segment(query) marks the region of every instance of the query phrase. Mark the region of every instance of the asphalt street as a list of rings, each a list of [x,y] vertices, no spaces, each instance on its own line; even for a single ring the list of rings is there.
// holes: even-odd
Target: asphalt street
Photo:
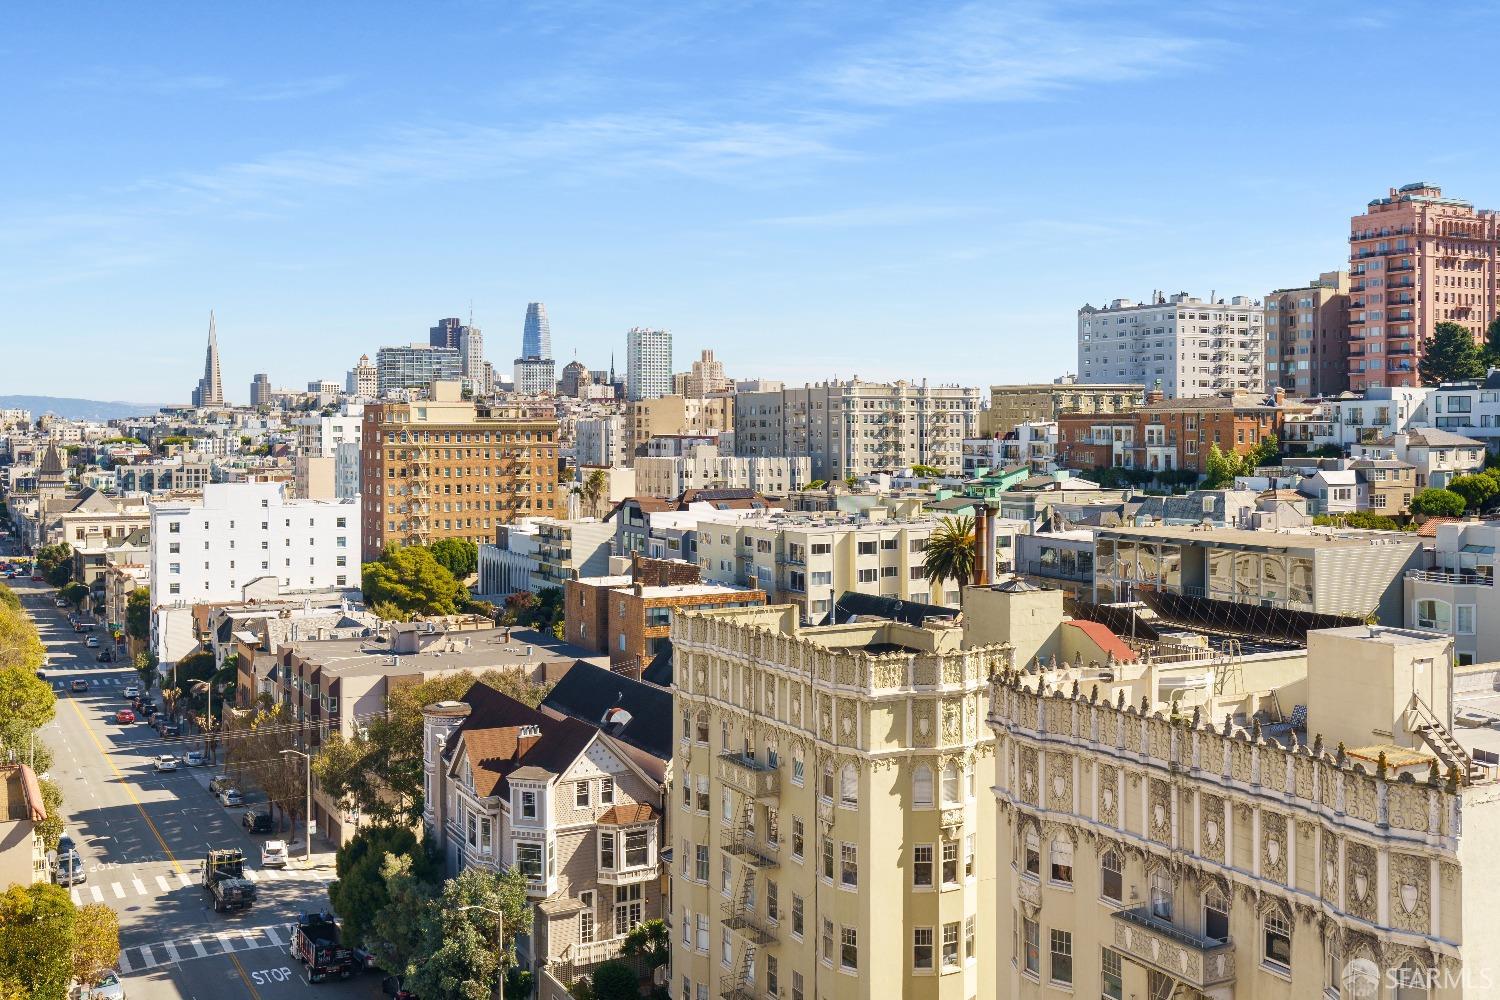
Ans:
[[[8,580],[36,622],[47,652],[45,675],[59,698],[56,718],[43,732],[54,756],[50,775],[62,788],[67,831],[76,840],[85,863],[86,881],[70,890],[77,903],[102,902],[119,912],[122,953],[118,964],[131,1000],[267,1000],[305,996],[379,997],[380,977],[376,974],[313,986],[305,981],[303,967],[289,956],[290,929],[302,911],[328,908],[326,885],[333,875],[331,868],[303,869],[300,858],[284,870],[260,869],[261,845],[270,835],[249,835],[240,824],[245,809],[258,804],[253,795],[244,807],[225,808],[207,790],[214,766],[158,774],[151,769],[154,757],[165,752],[181,757],[196,746],[189,740],[164,741],[146,723],[117,724],[114,713],[129,704],[122,691],[138,679],[129,664],[102,664],[54,603],[55,590],[37,582]],[[200,868],[208,849],[239,846],[244,851],[260,895],[251,909],[231,914],[215,914],[200,883]],[[81,678],[90,684],[86,692],[72,692],[71,683]],[[93,631],[104,644],[111,640],[101,629]]]

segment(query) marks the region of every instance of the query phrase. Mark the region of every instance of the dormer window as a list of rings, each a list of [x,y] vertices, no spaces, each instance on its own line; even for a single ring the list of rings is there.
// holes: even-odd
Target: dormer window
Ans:
[[[520,814],[522,818],[531,819],[537,818],[537,795],[535,791],[527,790],[520,791]]]

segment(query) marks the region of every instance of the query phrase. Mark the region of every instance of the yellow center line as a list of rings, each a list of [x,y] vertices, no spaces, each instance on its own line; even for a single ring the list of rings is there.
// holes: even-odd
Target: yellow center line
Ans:
[[[167,858],[179,874],[186,875],[185,870],[168,846],[165,840],[135,793],[133,786],[128,782],[88,723],[79,706],[76,699],[69,696],[68,700],[88,736],[120,782],[158,842]]]
[[[260,996],[252,983],[243,966],[236,955],[232,953],[228,953],[232,963],[252,996],[253,1000],[260,1000]]]

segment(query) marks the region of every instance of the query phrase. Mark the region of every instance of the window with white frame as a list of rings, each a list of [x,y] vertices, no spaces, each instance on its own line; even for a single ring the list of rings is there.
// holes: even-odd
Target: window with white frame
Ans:
[[[1475,605],[1456,605],[1455,629],[1456,634],[1465,635],[1475,634]]]
[[[1050,880],[1055,883],[1071,885],[1073,881],[1073,845],[1066,837],[1058,836],[1051,842],[1049,850],[1050,858]]]
[[[707,952],[709,945],[709,926],[707,914],[698,913],[695,918],[696,924],[696,949],[700,952]]]
[[[805,853],[805,827],[804,820],[800,817],[794,816],[792,820],[791,841],[791,852],[794,860],[801,861]]]
[[[1204,937],[1225,943],[1229,938],[1229,902],[1215,889],[1211,889],[1203,896],[1204,916]]]
[[[913,969],[920,971],[929,971],[933,969],[933,927],[918,927],[913,929]]]
[[[1451,607],[1448,602],[1432,599],[1420,599],[1415,602],[1414,610],[1417,628],[1445,632],[1451,631]]]
[[[579,939],[581,943],[592,943],[595,939],[595,929],[596,915],[594,911],[594,894],[592,890],[586,890],[581,892],[579,897],[582,908],[579,915]],[[685,911],[683,919],[683,930],[684,944],[689,946],[690,942],[688,931],[688,916]]]
[[[1150,894],[1150,903],[1151,913],[1158,918],[1168,921],[1173,919],[1175,884],[1170,876],[1160,873],[1156,873],[1151,877]]]
[[[958,842],[946,839],[942,844],[942,881],[945,887],[956,886],[958,882]]]
[[[1025,873],[1035,878],[1039,878],[1040,870],[1040,850],[1039,839],[1035,828],[1029,826],[1022,832],[1024,868]]]
[[[959,939],[960,935],[960,924],[956,921],[943,924],[942,929],[942,948],[941,957],[942,965],[945,970],[957,969],[961,964]]]
[[[943,804],[946,806],[957,805],[961,803],[960,780],[960,773],[958,767],[952,763],[943,768],[942,787]]]
[[[591,787],[589,781],[578,781],[575,786],[575,806],[579,808],[587,808],[591,806]]]
[[[840,844],[840,880],[843,887],[855,889],[858,885],[858,868],[857,845],[845,842]]]
[[[1120,855],[1112,849],[1105,851],[1100,861],[1101,879],[1101,895],[1108,900],[1118,903],[1123,902],[1123,867]]]
[[[840,805],[847,808],[858,808],[858,777],[856,768],[851,764],[847,764],[842,767],[840,778]]]
[[[933,803],[933,771],[928,765],[919,765],[913,770],[912,783],[912,795],[913,805],[917,807],[931,807]]]
[[[518,842],[515,846],[515,864],[529,881],[542,881],[544,873],[545,855],[544,845],[532,842]]]
[[[1102,949],[1101,961],[1102,997],[1106,1000],[1123,1000],[1123,981],[1121,956],[1109,948]]]
[[[519,794],[520,802],[520,816],[524,818],[533,819],[537,817],[537,792],[529,790],[521,790]]]
[[[929,844],[920,844],[913,847],[913,861],[912,868],[913,886],[919,888],[932,888],[933,881],[934,847]]]
[[[1049,980],[1054,983],[1071,985],[1073,981],[1072,954],[1072,934],[1068,931],[1051,929],[1049,934],[1050,948],[1050,957]]]
[[[598,837],[599,851],[599,868],[603,871],[614,871],[616,867],[617,853],[616,854],[617,842],[616,833],[612,830],[601,830]]]
[[[643,893],[641,884],[637,883],[626,886],[617,886],[615,890],[614,929],[616,938],[625,935],[643,921]]]
[[[634,829],[625,831],[624,840],[624,855],[625,867],[631,869],[644,867],[648,864],[649,856],[649,835],[647,829]]]
[[[600,805],[610,805],[614,803],[615,799],[615,788],[613,778],[609,777],[600,778],[599,799]]]
[[[1291,963],[1290,924],[1278,911],[1267,914],[1263,922],[1263,959],[1268,965],[1289,972]]]
[[[1022,924],[1023,968],[1026,973],[1033,977],[1040,977],[1039,925],[1032,920],[1023,917]]]
[[[795,785],[802,786],[805,780],[805,754],[801,747],[794,748],[792,767],[792,780]]]
[[[840,965],[842,969],[853,971],[857,970],[859,966],[858,959],[858,945],[856,928],[844,926],[841,930],[840,951]]]

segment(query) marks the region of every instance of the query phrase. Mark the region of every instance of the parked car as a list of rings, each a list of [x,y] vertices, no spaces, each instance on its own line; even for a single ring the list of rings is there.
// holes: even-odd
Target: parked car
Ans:
[[[219,800],[224,807],[233,807],[243,805],[243,799],[242,795],[238,789],[231,787],[227,787],[220,792],[218,796]]]
[[[100,642],[97,636],[90,635],[85,640],[85,646],[89,648],[97,648],[100,646]]]
[[[107,648],[103,648],[96,656],[96,661],[102,663],[110,663],[114,661],[114,655],[111,649]]]
[[[354,958],[358,969],[363,972],[375,971],[378,967],[376,963],[376,957],[374,953],[366,948],[362,947],[355,947],[353,950]]]
[[[174,723],[165,723],[160,726],[159,731],[163,739],[181,739],[181,725]]]
[[[220,774],[211,778],[208,787],[211,794],[217,796],[226,789],[233,787],[233,781],[228,775]]]
[[[54,603],[56,607],[61,608],[67,607],[67,601],[59,597],[55,599]]]
[[[136,722],[136,716],[133,710],[126,708],[122,708],[116,712],[116,722],[120,724],[131,724]]]
[[[185,756],[184,765],[190,767],[197,767],[206,765],[208,761],[205,753],[201,751],[189,751]]]
[[[75,679],[70,684],[70,690],[74,692],[86,692],[89,688],[89,682],[84,679]]]
[[[175,772],[179,766],[179,760],[175,755],[167,754],[156,757],[153,763],[154,770],[158,772]]]
[[[262,868],[285,867],[288,861],[288,849],[285,841],[279,840],[267,840],[262,848],[261,856]]]
[[[251,809],[242,814],[242,824],[247,832],[254,834],[272,832],[274,828],[272,818],[269,813]]]
[[[126,1000],[126,992],[119,973],[114,970],[105,970],[93,986],[80,985],[69,995],[77,1000]]]
[[[139,687],[136,685],[127,685],[123,691],[123,697],[130,699],[134,699],[138,698],[140,694]]]
[[[65,887],[83,883],[87,880],[82,858],[75,852],[68,854],[58,854],[51,861],[53,883]]]

